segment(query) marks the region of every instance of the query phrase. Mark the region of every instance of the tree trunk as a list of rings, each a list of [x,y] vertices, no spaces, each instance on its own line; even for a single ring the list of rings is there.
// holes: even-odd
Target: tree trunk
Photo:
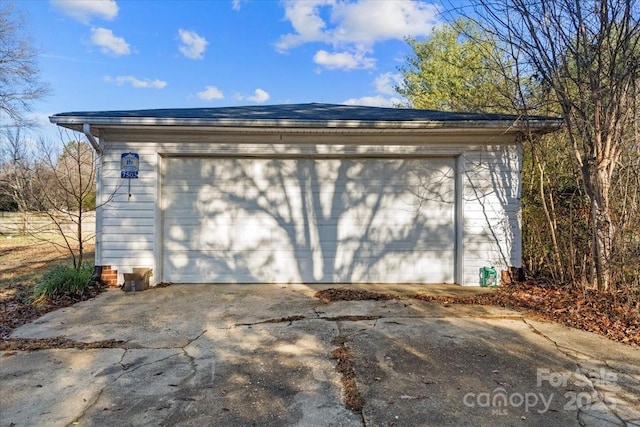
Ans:
[[[555,280],[559,279],[563,283],[565,279],[564,270],[562,263],[560,251],[557,238],[557,225],[555,211],[553,213],[553,219],[547,204],[547,195],[545,191],[545,165],[543,164],[536,151],[534,149],[534,157],[539,173],[539,190],[540,198],[547,223],[549,228],[553,249],[552,257],[553,267],[550,268]],[[553,202],[553,195],[549,194],[550,201]]]
[[[607,169],[598,168],[590,162],[584,162],[583,167],[583,172],[585,189],[590,200],[591,212],[592,241],[594,258],[595,278],[597,289],[601,291],[609,291],[612,285],[611,280],[612,273],[611,268],[613,242],[615,230],[609,205],[609,194],[611,179]]]

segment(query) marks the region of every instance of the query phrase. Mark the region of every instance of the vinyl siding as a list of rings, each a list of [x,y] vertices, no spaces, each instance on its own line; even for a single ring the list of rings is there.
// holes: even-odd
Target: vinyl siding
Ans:
[[[464,284],[478,284],[480,268],[493,266],[499,271],[509,266],[519,267],[521,263],[521,230],[520,209],[521,185],[520,179],[521,163],[521,149],[515,145],[486,146],[483,150],[465,151],[464,156],[464,190],[462,195],[463,201],[464,230],[463,234],[464,262]]]
[[[159,170],[162,156],[209,156],[263,158],[274,156],[309,158],[338,158],[345,155],[377,158],[394,157],[446,157],[463,156],[462,205],[463,226],[461,247],[464,255],[461,278],[462,284],[477,285],[479,270],[483,265],[504,268],[509,265],[520,266],[521,254],[520,219],[520,150],[517,145],[509,142],[512,137],[502,137],[492,145],[487,145],[483,137],[440,135],[436,137],[406,137],[394,135],[364,136],[349,136],[287,135],[278,137],[271,135],[217,135],[157,133],[140,132],[120,133],[111,132],[101,138],[105,148],[102,161],[101,225],[97,242],[101,246],[100,259],[96,259],[96,265],[110,265],[121,274],[129,272],[136,267],[159,268],[159,243],[156,239],[160,223],[157,203],[160,190],[158,182]],[[120,178],[120,154],[129,150],[140,154],[140,179],[131,179],[131,198],[126,180]]]

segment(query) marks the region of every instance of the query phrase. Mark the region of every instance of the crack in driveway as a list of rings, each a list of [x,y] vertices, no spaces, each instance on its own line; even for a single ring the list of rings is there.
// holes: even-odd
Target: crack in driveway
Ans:
[[[95,313],[80,313],[64,327],[74,337],[114,336],[132,338],[122,343],[106,358],[91,358],[95,363],[77,377],[77,387],[87,387],[87,391],[73,409],[65,414],[65,424],[75,414],[80,413],[81,422],[104,423],[111,417],[124,423],[156,420],[156,425],[180,422],[202,425],[204,412],[218,423],[228,425],[248,425],[260,418],[259,424],[268,424],[281,415],[293,423],[301,410],[305,417],[315,410],[314,416],[301,425],[318,425],[334,416],[338,425],[367,425],[405,425],[420,419],[436,420],[441,408],[444,415],[465,422],[478,419],[460,403],[461,390],[481,391],[507,380],[524,390],[535,385],[535,362],[571,371],[573,365],[582,372],[599,362],[593,358],[582,360],[582,353],[572,352],[574,347],[587,352],[588,348],[565,343],[556,331],[502,309],[445,308],[392,302],[337,303],[333,305],[288,300],[267,304],[263,296],[247,292],[247,299],[227,306],[214,306],[190,289],[173,300],[166,296],[150,308],[124,303],[104,311],[106,321],[92,324]],[[578,412],[559,415],[566,424],[594,425],[598,420],[613,422],[614,414]],[[347,387],[341,384],[343,375],[352,379],[364,407],[359,414],[348,410],[344,400]],[[59,378],[72,378],[64,369],[78,367],[73,358],[80,353],[65,351]],[[490,365],[513,360],[514,365],[508,373],[492,373]],[[140,322],[120,322],[121,317],[131,318],[142,309],[149,311]],[[599,392],[598,403],[607,398],[593,378],[588,378],[591,390]],[[629,391],[636,383],[625,377],[623,387]],[[206,310],[198,322],[194,321],[199,306]],[[489,422],[502,420],[486,413]],[[106,367],[99,378],[95,367]],[[615,421],[630,417],[623,411]],[[25,384],[16,380],[13,384],[19,389]],[[167,311],[151,311],[162,305]],[[610,358],[614,367],[619,359]],[[434,384],[425,390],[423,384]],[[546,392],[557,391],[547,387]]]
[[[571,408],[576,410],[576,416],[580,425],[585,425],[582,420],[583,416],[588,416],[593,417],[593,407],[599,404],[603,405],[606,410],[606,414],[612,415],[621,425],[625,425],[630,420],[626,420],[621,417],[617,410],[615,401],[611,402],[611,394],[606,387],[613,380],[614,385],[620,372],[608,365],[605,361],[597,360],[598,363],[608,367],[611,371],[615,372],[614,377],[607,379],[610,374],[601,370],[601,372],[597,373],[580,363],[578,358],[575,353],[580,354],[593,359],[593,355],[585,354],[575,350],[567,351],[562,348],[558,343],[546,334],[539,330],[524,318],[522,320],[535,334],[540,336],[553,344],[554,348],[560,353],[572,361],[576,368],[571,374],[575,377],[581,376],[576,379],[578,386],[586,386],[594,392],[588,394],[588,400],[582,403],[582,398],[587,399],[585,392],[575,393],[570,396],[570,402],[566,405],[571,405]],[[600,376],[605,376],[605,378],[597,378]],[[596,380],[591,380],[593,376]],[[609,422],[612,420],[604,420]]]

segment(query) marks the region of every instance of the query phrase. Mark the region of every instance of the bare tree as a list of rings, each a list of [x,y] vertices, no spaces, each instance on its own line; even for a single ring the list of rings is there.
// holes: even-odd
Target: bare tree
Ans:
[[[19,131],[6,130],[7,145],[1,150],[0,167],[0,196],[4,199],[10,199],[19,212],[43,214],[48,217],[60,239],[35,230],[27,231],[38,239],[54,244],[71,255],[75,269],[79,269],[85,260],[85,243],[95,235],[95,230],[85,230],[85,220],[88,214],[96,209],[95,188],[95,153],[89,144],[77,135],[60,132],[60,146],[41,140],[32,153],[24,148],[28,144]]]
[[[83,230],[83,222],[88,211],[95,211],[95,153],[87,142],[77,139],[70,139],[68,137],[59,156],[52,155],[42,140],[41,150],[42,155],[37,165],[38,170],[35,176],[38,189],[45,189],[40,192],[40,197],[30,197],[36,202],[34,206],[35,210],[46,213],[53,223],[64,242],[62,246],[69,251],[76,269],[82,266],[84,259],[85,240],[87,239],[87,230]],[[65,227],[65,223],[73,224],[73,231],[68,231]],[[93,235],[94,231],[89,234]]]
[[[25,21],[23,17],[15,8],[14,4],[3,1],[0,5],[0,119],[4,114],[17,125],[21,126],[29,123],[24,114],[31,110],[32,102],[42,98],[49,93],[49,87],[40,80],[40,72],[37,59],[37,52],[31,40],[24,31]]]
[[[10,211],[19,210],[24,210],[25,206],[21,203],[23,198],[17,196],[25,193],[25,188],[30,181],[28,162],[29,157],[27,152],[27,148],[21,137],[21,132],[20,128],[12,129],[7,127],[0,137],[0,210],[6,210]]]
[[[479,24],[505,45],[519,65],[535,76],[560,105],[574,157],[581,172],[581,181],[590,203],[593,262],[597,287],[602,291],[612,287],[612,255],[616,232],[611,207],[611,185],[630,127],[637,118],[634,106],[637,93],[637,80],[640,73],[640,29],[639,6],[635,0],[474,0]]]

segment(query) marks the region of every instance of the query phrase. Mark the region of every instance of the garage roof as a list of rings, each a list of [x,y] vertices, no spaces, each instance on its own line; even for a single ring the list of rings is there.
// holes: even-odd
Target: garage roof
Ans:
[[[145,126],[188,126],[245,127],[310,128],[407,128],[411,129],[441,127],[464,128],[509,128],[522,122],[521,117],[515,115],[434,111],[428,110],[311,103],[296,104],[247,106],[208,108],[126,110],[60,113],[49,117],[52,123],[75,130],[81,130],[83,125],[102,127]],[[528,124],[539,131],[548,131],[560,127],[560,119],[550,117],[536,116],[528,118]]]

